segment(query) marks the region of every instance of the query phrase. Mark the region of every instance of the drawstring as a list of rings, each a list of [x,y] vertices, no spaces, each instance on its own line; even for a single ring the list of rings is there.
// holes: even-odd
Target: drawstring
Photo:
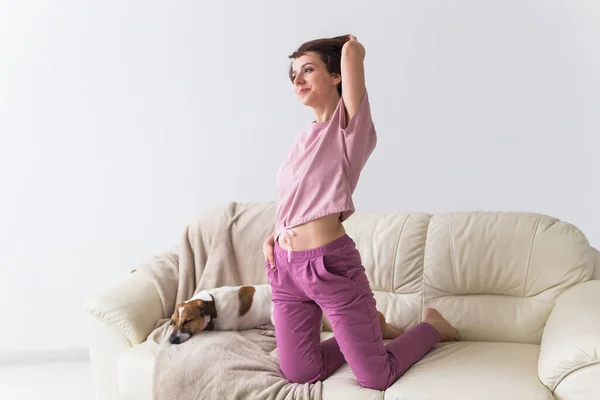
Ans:
[[[288,247],[288,255],[287,259],[289,263],[291,261],[291,257],[292,247],[290,237],[295,236],[295,232],[290,229],[284,226],[282,234],[280,235],[284,236],[284,239]]]

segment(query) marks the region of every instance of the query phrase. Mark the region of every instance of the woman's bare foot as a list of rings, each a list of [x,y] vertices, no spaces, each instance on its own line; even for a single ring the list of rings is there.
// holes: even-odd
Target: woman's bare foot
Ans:
[[[425,317],[423,321],[433,326],[440,334],[440,341],[458,341],[458,334],[456,329],[436,310],[432,308],[427,308],[425,311]]]
[[[394,339],[399,336],[403,334],[403,331],[397,329],[392,326],[385,321],[385,317],[382,313],[378,311],[378,316],[380,324],[383,339]]]

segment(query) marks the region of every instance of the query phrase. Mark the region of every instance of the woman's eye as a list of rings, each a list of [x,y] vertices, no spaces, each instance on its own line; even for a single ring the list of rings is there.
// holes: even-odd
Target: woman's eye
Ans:
[[[312,68],[306,68],[304,71],[305,73],[308,72],[312,71]]]

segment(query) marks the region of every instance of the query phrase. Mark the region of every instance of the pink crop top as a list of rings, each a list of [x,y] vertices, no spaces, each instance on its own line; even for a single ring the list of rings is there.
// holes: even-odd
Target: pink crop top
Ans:
[[[341,98],[330,121],[313,122],[309,128],[303,132],[292,148],[277,174],[278,196],[274,237],[276,241],[280,235],[293,235],[291,228],[321,217],[335,213],[340,213],[342,222],[352,215],[355,210],[352,197],[358,182],[361,171],[376,146],[377,138],[371,115],[368,95],[366,91],[356,113],[346,127],[345,106]],[[290,248],[288,259],[292,253]]]

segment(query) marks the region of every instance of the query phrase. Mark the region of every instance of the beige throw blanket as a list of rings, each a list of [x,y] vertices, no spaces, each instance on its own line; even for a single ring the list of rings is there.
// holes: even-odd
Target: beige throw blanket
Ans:
[[[275,203],[242,204],[232,202],[225,207],[211,211],[187,227],[179,245],[173,250],[158,256],[134,272],[154,283],[160,295],[163,309],[163,318],[147,339],[158,344],[153,377],[153,396],[155,400],[220,399],[321,399],[322,384],[291,384],[281,374],[275,347],[275,339],[261,334],[258,330],[238,332],[200,332],[181,345],[172,345],[166,340],[170,331],[168,321],[177,303],[187,300],[197,291],[227,285],[255,284],[268,283],[262,251],[262,244],[274,228]]]

